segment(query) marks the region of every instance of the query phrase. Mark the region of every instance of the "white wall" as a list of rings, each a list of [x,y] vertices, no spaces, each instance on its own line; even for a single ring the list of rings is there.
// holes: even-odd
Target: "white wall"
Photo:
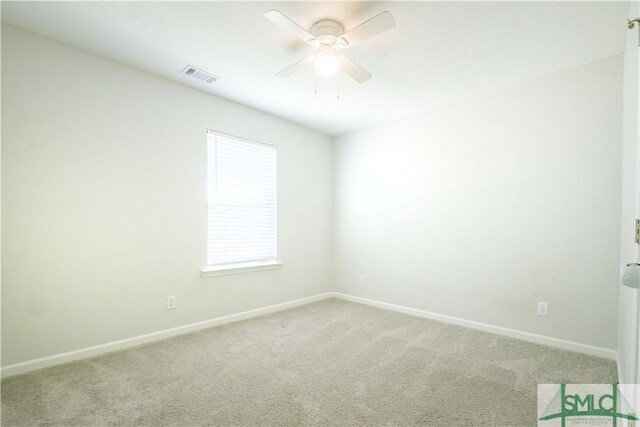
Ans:
[[[453,316],[608,348],[615,349],[620,215],[621,57],[614,57],[436,109],[419,116],[337,138],[332,152],[330,138],[274,117],[3,24],[2,39],[2,205],[2,364],[6,365],[156,331],[333,290]],[[204,279],[199,277],[206,251],[205,129],[210,128],[278,146],[279,252],[286,265],[280,270]],[[535,316],[536,301],[550,302],[549,318]],[[166,295],[177,295],[178,308],[171,312],[164,309]],[[360,272],[367,275],[366,286],[357,285]]]
[[[2,364],[5,365],[112,341],[325,292],[330,287],[331,183],[331,139],[292,123],[5,25],[2,32],[2,215]],[[206,128],[274,144],[278,147],[278,189],[279,253],[284,263],[283,269],[207,279],[199,278],[199,270],[205,263],[206,237]],[[177,310],[164,310],[167,295],[177,295]]]
[[[611,349],[616,348],[618,266],[619,258],[621,127],[621,57],[617,56],[446,106],[386,126],[360,131],[337,138],[334,147],[334,272],[337,291],[381,301]],[[536,315],[536,301],[549,302],[549,318]],[[358,286],[358,274],[366,274],[366,286]]]

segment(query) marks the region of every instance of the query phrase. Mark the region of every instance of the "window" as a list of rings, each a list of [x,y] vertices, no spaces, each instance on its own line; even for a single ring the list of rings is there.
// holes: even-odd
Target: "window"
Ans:
[[[205,272],[225,271],[227,275],[229,270],[260,269],[265,266],[278,266],[277,257],[276,151],[274,146],[246,141],[238,138],[209,131],[207,136],[208,166],[208,267]]]

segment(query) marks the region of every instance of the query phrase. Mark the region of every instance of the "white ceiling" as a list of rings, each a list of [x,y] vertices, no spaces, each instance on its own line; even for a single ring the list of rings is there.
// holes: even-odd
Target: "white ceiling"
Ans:
[[[416,112],[422,109],[617,54],[622,53],[629,2],[204,2],[12,2],[2,1],[2,21],[118,61],[259,109],[331,135],[336,135]],[[361,86],[343,75],[319,82],[319,94],[314,93],[314,74],[312,67],[285,80],[275,77],[277,71],[309,54],[310,48],[264,18],[263,12],[276,8],[307,28],[322,17],[338,20],[348,29],[386,9],[394,14],[397,27],[348,50],[348,55],[374,75],[372,79]],[[207,85],[179,74],[188,63],[222,77],[216,84]]]

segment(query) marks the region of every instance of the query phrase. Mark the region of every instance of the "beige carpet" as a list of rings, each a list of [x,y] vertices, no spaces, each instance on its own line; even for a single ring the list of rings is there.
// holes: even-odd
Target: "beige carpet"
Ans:
[[[616,367],[614,362],[334,299],[258,318],[218,327],[91,359],[42,370],[2,381],[2,425],[59,425],[341,425],[536,425],[536,383],[611,383],[616,381]]]

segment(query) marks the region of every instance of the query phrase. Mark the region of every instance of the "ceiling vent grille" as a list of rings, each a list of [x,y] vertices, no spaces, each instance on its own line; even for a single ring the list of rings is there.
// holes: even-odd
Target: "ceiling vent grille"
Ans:
[[[192,66],[188,64],[182,71],[182,73],[188,76],[193,78],[210,84],[219,80],[219,78],[207,72]]]

